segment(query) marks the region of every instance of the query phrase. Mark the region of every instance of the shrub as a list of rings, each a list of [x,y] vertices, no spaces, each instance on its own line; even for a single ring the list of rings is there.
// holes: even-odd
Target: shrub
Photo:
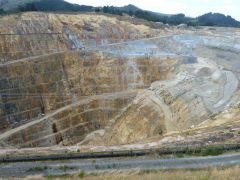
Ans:
[[[184,157],[183,153],[176,153],[176,155],[179,159],[180,158]]]
[[[26,171],[29,172],[42,171],[46,170],[47,168],[48,167],[44,168],[46,167],[43,168],[38,166],[30,168]]]
[[[78,175],[80,179],[81,178],[84,178],[85,174],[83,170],[81,170]]]

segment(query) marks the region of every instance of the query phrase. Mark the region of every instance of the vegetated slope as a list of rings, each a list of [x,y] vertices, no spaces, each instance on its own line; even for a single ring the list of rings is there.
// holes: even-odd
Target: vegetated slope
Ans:
[[[41,0],[38,2],[33,3],[33,4],[37,11],[62,11],[73,12],[80,11],[89,12],[93,11],[93,7],[91,6],[80,5],[74,4],[69,3],[63,0],[50,0],[52,1],[45,0]]]
[[[80,5],[74,4],[69,3],[63,0],[50,0],[52,1],[46,0],[20,0],[22,1],[14,0],[9,0],[5,1],[2,1],[1,4],[0,8],[1,8],[6,11],[6,13],[24,12],[29,11],[65,11],[69,12],[84,11],[90,12],[93,11],[93,7],[91,6]]]
[[[0,8],[2,8],[6,11],[16,10],[19,6],[22,6],[26,4],[26,3],[30,3],[40,1],[38,0],[0,0]]]
[[[161,22],[165,24],[176,25],[183,23],[187,24],[191,26],[217,26],[234,27],[238,27],[240,26],[240,22],[234,19],[230,16],[225,16],[224,14],[216,13],[208,13],[203,15],[196,18],[187,17],[183,14],[182,13],[178,14],[174,14],[170,15],[159,13],[143,10],[132,5],[128,5],[123,7],[105,6],[101,9],[97,8],[97,12],[101,11],[105,13],[115,14],[122,15],[123,13],[127,13],[131,16],[133,16],[151,21],[157,22]]]
[[[82,14],[76,15],[44,13],[26,13],[19,15],[14,15],[1,18],[0,28],[2,45],[0,51],[1,55],[0,74],[1,72],[0,87],[1,100],[0,107],[0,145],[4,147],[30,147],[79,144],[80,146],[87,145],[108,145],[131,144],[150,141],[154,138],[157,145],[179,141],[193,142],[193,136],[184,137],[182,133],[189,132],[196,133],[194,136],[205,132],[200,138],[207,138],[208,132],[216,132],[220,126],[222,131],[229,130],[225,124],[238,122],[239,105],[239,71],[240,65],[239,61],[240,33],[238,29],[229,28],[205,29],[181,29],[173,27],[158,29],[152,29],[143,25],[135,25],[127,21],[120,21],[116,18],[93,14]],[[234,106],[234,113],[229,114],[223,121],[220,117],[225,110],[230,110]],[[221,142],[226,140],[221,132],[214,141]],[[200,143],[206,143],[205,139],[198,139]],[[227,136],[228,140],[234,139],[234,136]]]
[[[131,4],[121,7],[108,6],[100,7],[95,7],[83,5],[72,4],[63,0],[25,0],[21,1],[11,0],[0,0],[0,15],[16,13],[17,12],[37,11],[58,12],[100,12],[119,15],[128,14],[128,15],[154,22],[161,22],[165,24],[178,25],[183,23],[187,24],[191,26],[215,26],[236,27],[240,27],[240,22],[237,21],[230,16],[226,16],[222,14],[218,13],[213,13],[215,14],[210,13],[200,16],[196,18],[187,17],[183,14],[164,14],[156,12],[149,11],[141,9]]]
[[[240,22],[237,21],[230,16],[226,16],[222,14],[218,13],[209,13],[202,15],[197,18],[198,22],[198,25],[215,26],[217,25],[224,26],[239,27],[240,26]]]
[[[141,9],[131,4],[121,7],[119,7],[120,10],[128,12],[131,11],[134,13],[139,10],[141,10]]]

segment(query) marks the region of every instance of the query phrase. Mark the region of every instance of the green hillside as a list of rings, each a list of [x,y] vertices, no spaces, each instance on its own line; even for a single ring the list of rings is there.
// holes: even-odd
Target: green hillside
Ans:
[[[30,3],[39,1],[41,0],[0,0],[0,7],[6,11],[11,11],[16,9],[20,6],[27,4],[25,3]]]
[[[35,11],[62,11],[71,12],[84,11],[88,11],[86,12],[92,11],[93,7],[92,6],[88,6],[73,4],[67,2],[63,0],[0,0],[0,14],[10,14],[18,12]]]
[[[158,13],[141,9],[131,4],[121,7],[108,6],[100,7],[95,7],[82,5],[72,4],[63,0],[0,0],[0,15],[10,14],[20,12],[32,11],[61,12],[91,12],[95,10],[96,13],[100,12],[103,13],[113,14],[120,15],[127,14],[133,17],[155,22],[161,22],[165,24],[173,25],[186,24],[190,26],[213,26],[236,27],[240,27],[240,22],[237,21],[230,16],[226,16],[222,14],[218,13],[211,13],[205,14],[196,18],[187,17],[183,14],[177,14],[173,15],[165,14]]]

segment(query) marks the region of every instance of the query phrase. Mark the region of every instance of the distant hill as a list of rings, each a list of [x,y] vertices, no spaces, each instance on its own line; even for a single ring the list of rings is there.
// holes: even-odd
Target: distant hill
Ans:
[[[22,6],[26,4],[26,3],[30,3],[39,1],[41,0],[0,0],[0,8],[4,9],[6,11],[11,11],[15,10],[20,6]]]
[[[121,7],[114,7],[119,9],[120,9],[120,10],[128,12],[131,11],[134,13],[139,10],[143,10],[131,4],[129,4],[129,5]]]
[[[69,12],[84,11],[86,12],[93,11],[93,7],[91,6],[80,5],[74,4],[69,3],[63,0],[0,0],[0,8],[4,10],[7,13],[23,12],[28,11],[65,11]]]
[[[121,7],[108,6],[100,7],[95,7],[82,5],[72,4],[63,0],[0,0],[0,15],[9,14],[18,12],[33,11],[50,11],[57,12],[55,11],[64,12],[78,12],[82,11],[87,12],[100,12],[119,15],[121,16],[124,13],[134,17],[144,19],[150,21],[157,22],[161,22],[165,24],[173,25],[186,24],[192,26],[217,26],[236,27],[240,27],[240,22],[234,19],[230,16],[226,16],[222,14],[218,13],[208,13],[203,15],[196,18],[187,17],[183,14],[165,14],[149,11],[144,10],[137,7],[131,4]]]
[[[97,10],[106,13],[122,15],[124,13],[128,14],[131,16],[133,16],[147,20],[157,22],[161,22],[165,24],[176,25],[182,24],[186,24],[190,26],[217,26],[236,27],[240,27],[240,22],[234,19],[230,16],[226,16],[222,14],[218,13],[208,13],[204,15],[200,16],[196,18],[187,17],[183,14],[166,14],[158,13],[150,11],[143,10],[135,6],[130,4],[130,5],[122,7],[106,6],[104,6],[101,10]]]
[[[199,25],[206,26],[218,26],[216,25],[223,26],[227,26],[236,27],[240,26],[240,22],[237,21],[230,16],[226,16],[222,14],[218,13],[209,13],[202,15],[197,18],[198,22]]]
[[[138,7],[131,4],[121,7],[113,7],[116,8],[122,11],[136,13],[138,11],[143,11],[149,13],[150,15],[159,16],[172,16],[170,15],[161,13],[155,12],[144,10],[140,8],[138,8]]]
[[[40,0],[39,2],[35,2],[34,4],[35,8],[39,11],[71,11],[69,12],[83,11],[88,12],[93,11],[93,7],[91,6],[80,5],[74,4],[69,3],[63,0]]]

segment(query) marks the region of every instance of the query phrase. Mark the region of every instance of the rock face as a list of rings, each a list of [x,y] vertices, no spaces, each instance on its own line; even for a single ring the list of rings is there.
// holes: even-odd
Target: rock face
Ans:
[[[239,72],[240,34],[237,29],[219,29],[215,30],[186,28],[181,30],[177,28],[153,29],[143,25],[134,25],[127,21],[123,21],[101,15],[89,14],[72,15],[33,13],[25,13],[20,15],[1,17],[0,28],[0,54],[1,58],[0,73],[0,145],[6,147],[28,147],[51,146],[58,144],[69,145],[78,143],[82,145],[114,145],[139,142],[154,137],[161,138],[172,133],[179,133],[199,126],[216,113],[227,109],[239,101]]]

